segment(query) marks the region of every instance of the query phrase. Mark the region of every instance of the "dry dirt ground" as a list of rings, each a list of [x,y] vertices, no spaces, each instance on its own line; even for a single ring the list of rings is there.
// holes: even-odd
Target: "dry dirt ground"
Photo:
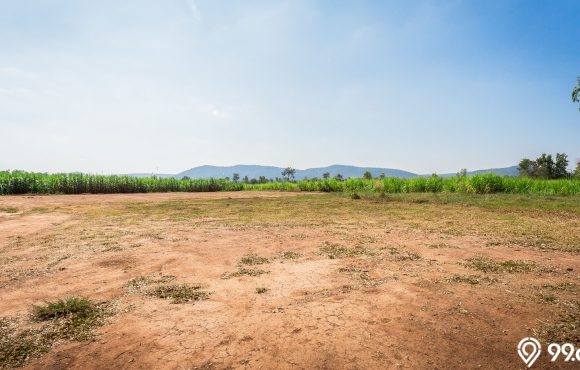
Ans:
[[[580,198],[510,196],[408,195],[355,199],[343,195],[259,192],[228,193],[50,196],[0,196],[0,326],[4,326],[0,368],[19,366],[29,369],[130,369],[315,368],[319,369],[448,368],[525,369],[516,352],[517,343],[525,336],[537,336],[543,343],[572,341],[579,348],[580,246]],[[32,307],[71,296],[85,297],[98,305],[107,305],[107,316],[94,327],[91,339],[76,340],[43,335],[44,325],[31,319]],[[545,351],[533,367],[578,368],[578,363],[550,362]],[[154,293],[177,287],[185,287],[185,303]]]

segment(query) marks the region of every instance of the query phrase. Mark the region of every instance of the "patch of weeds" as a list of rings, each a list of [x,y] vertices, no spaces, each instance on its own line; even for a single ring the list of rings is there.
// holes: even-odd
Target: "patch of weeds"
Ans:
[[[210,294],[202,290],[200,285],[175,284],[173,285],[159,285],[147,291],[147,295],[163,299],[171,299],[171,304],[180,304],[207,299]]]
[[[445,243],[436,243],[434,244],[430,244],[429,243],[428,248],[434,249],[449,248],[453,248],[453,247]]]
[[[9,213],[17,213],[18,211],[18,209],[14,207],[0,207],[0,212]]]
[[[34,306],[32,316],[35,321],[44,321],[53,319],[57,319],[65,317],[86,317],[91,315],[94,310],[94,304],[89,300],[82,297],[69,297],[71,298],[62,299],[57,301],[49,302],[39,306]]]
[[[103,325],[106,317],[112,314],[110,306],[106,304],[96,304],[84,297],[71,297],[47,303],[38,306],[34,306],[31,316],[34,321],[41,322],[50,322],[50,326],[47,331],[51,334],[45,334],[56,340],[63,339],[78,341],[87,341],[94,338],[94,329],[99,326]]]
[[[246,276],[253,276],[253,277],[262,275],[263,274],[268,273],[270,272],[265,270],[259,269],[254,269],[242,267],[238,267],[240,268],[237,271],[233,272],[227,272],[223,274],[222,275],[222,279],[228,279],[233,277]]]
[[[338,271],[342,273],[368,273],[368,270],[361,269],[356,267],[340,267]]]
[[[542,288],[553,290],[574,291],[578,290],[578,284],[577,284],[573,282],[563,282],[555,285],[547,284],[543,284]]]
[[[244,265],[252,265],[250,266],[265,264],[270,262],[268,258],[262,257],[254,253],[249,253],[245,255],[240,259],[239,264]]]
[[[64,340],[75,341],[86,341],[93,340],[95,336],[95,329],[105,323],[106,318],[114,313],[110,303],[95,303],[85,297],[70,297],[48,302],[41,305],[33,306],[29,322],[13,318],[0,318],[0,369],[19,367],[25,364],[27,360],[37,357],[49,351],[55,342]]]
[[[125,284],[125,288],[126,288],[132,291],[136,291],[140,290],[145,287],[155,284],[162,284],[170,282],[175,280],[175,276],[169,275],[159,275],[158,277],[154,276],[138,276],[130,280]]]
[[[421,259],[421,257],[419,254],[412,252],[404,251],[402,254],[401,252],[398,248],[394,247],[390,247],[389,252],[392,257],[392,259],[399,262],[404,261],[413,261]]]
[[[258,294],[262,294],[267,292],[268,289],[265,287],[257,287],[256,289],[256,293]]]
[[[350,194],[350,198],[354,200],[358,200],[362,198],[361,197],[357,192],[353,192]]]
[[[447,279],[449,282],[458,283],[465,283],[469,284],[474,285],[480,284],[481,278],[480,276],[474,275],[463,275],[455,274],[455,275]]]
[[[360,282],[358,286],[357,284],[357,288],[363,287],[367,288],[374,287],[381,285],[388,281],[393,279],[393,276],[387,277],[373,278],[370,273],[369,270],[356,267],[348,266],[350,267],[343,267],[339,268],[339,272],[348,274],[355,278],[359,278]],[[355,287],[348,286],[353,289]]]
[[[537,296],[538,300],[542,303],[553,304],[557,303],[558,299],[556,295],[549,293],[539,293]]]
[[[282,259],[287,260],[297,259],[301,257],[302,256],[300,253],[292,251],[283,251],[279,253],[279,257]]]
[[[510,273],[520,273],[536,271],[548,271],[550,270],[543,269],[536,263],[532,261],[515,260],[497,261],[488,257],[478,256],[466,260],[465,265],[470,268],[481,271],[486,273],[490,272],[499,273],[505,272]]]
[[[44,338],[41,331],[37,330],[19,330],[15,322],[6,318],[0,318],[0,369],[5,369],[18,367],[23,365],[29,358],[33,358],[49,351],[52,341],[48,338]]]
[[[369,270],[359,268],[355,267],[340,267],[338,271],[342,273],[346,273],[357,277],[361,279],[361,280],[368,281],[370,280],[370,277]]]
[[[373,254],[369,250],[361,246],[357,246],[350,248],[337,244],[333,244],[325,242],[319,249],[321,254],[325,254],[331,259],[336,259],[350,257],[354,257],[367,254],[368,255]]]
[[[538,334],[547,343],[553,342],[560,343],[570,342],[571,343],[577,343],[580,336],[580,301],[573,302],[568,302],[565,308],[556,321],[543,327]]]

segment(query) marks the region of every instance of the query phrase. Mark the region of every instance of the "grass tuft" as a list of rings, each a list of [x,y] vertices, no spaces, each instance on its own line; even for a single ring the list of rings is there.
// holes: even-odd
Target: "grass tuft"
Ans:
[[[300,253],[292,251],[283,251],[279,253],[279,257],[282,259],[287,260],[297,259],[301,257],[302,256]]]
[[[268,258],[262,257],[254,253],[249,253],[245,255],[240,259],[239,263],[243,265],[251,265],[249,266],[265,264],[270,262]]]
[[[368,255],[373,254],[369,250],[363,247],[358,246],[351,248],[347,247],[337,244],[333,244],[326,242],[319,248],[321,254],[325,254],[331,259],[336,259],[359,256],[367,254]]]
[[[233,277],[246,276],[253,276],[253,277],[262,275],[263,274],[269,273],[269,271],[264,270],[260,269],[256,269],[241,267],[236,271],[234,272],[227,272],[222,275],[222,279],[228,279]]]
[[[47,302],[46,304],[38,306],[34,306],[32,315],[34,320],[39,321],[44,321],[68,317],[75,318],[84,318],[89,317],[95,313],[96,309],[93,303],[86,298],[80,297],[70,297],[68,298],[52,302]]]
[[[208,298],[209,294],[201,289],[202,287],[198,285],[178,284],[172,285],[159,285],[147,291],[147,295],[162,299],[170,299],[172,304],[182,304],[190,302],[204,300]]]
[[[125,284],[125,288],[131,291],[138,291],[148,286],[156,284],[162,284],[170,282],[175,280],[175,276],[169,275],[161,275],[157,277],[155,276],[138,276],[130,280]]]
[[[499,261],[494,260],[488,257],[478,256],[467,260],[465,264],[467,267],[487,273],[491,272],[496,273],[522,273],[543,270],[538,264],[532,261],[513,260]]]
[[[256,293],[258,294],[262,294],[267,292],[268,289],[265,287],[257,287],[256,289]]]
[[[113,311],[108,304],[97,304],[83,297],[69,297],[39,305],[33,306],[30,318],[33,323],[41,323],[32,325],[21,325],[17,320],[6,318],[0,318],[0,369],[11,368],[24,365],[26,361],[49,351],[55,342],[65,340],[82,342],[94,339],[96,328],[104,324],[106,317],[112,315]]]

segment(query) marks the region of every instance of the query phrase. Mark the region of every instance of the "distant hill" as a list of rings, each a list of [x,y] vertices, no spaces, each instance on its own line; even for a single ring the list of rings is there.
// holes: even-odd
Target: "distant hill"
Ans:
[[[327,167],[304,169],[306,170],[296,170],[296,178],[302,178],[306,177],[311,178],[315,177],[322,178],[322,176],[325,172],[329,172],[331,177],[341,174],[344,178],[353,177],[362,177],[365,172],[368,171],[375,177],[379,177],[382,173],[387,177],[412,178],[418,176],[417,174],[402,170],[387,168],[365,167],[361,167],[345,165],[332,165]]]
[[[232,178],[234,173],[238,173],[240,177],[257,178],[264,176],[269,179],[273,179],[282,177],[283,167],[252,165],[219,166],[203,165],[175,174],[155,174],[159,177],[169,177],[182,178],[186,176],[190,178],[223,178],[227,177]],[[379,177],[383,174],[387,177],[410,178],[428,175],[422,175],[398,169],[371,167],[361,167],[346,165],[333,165],[324,167],[303,169],[304,170],[296,169],[295,179],[300,180],[306,178],[322,178],[323,174],[327,172],[333,177],[340,173],[344,178],[353,177],[362,177],[367,170],[375,177]],[[518,176],[517,166],[511,166],[513,167],[486,169],[467,172],[470,175],[489,173],[494,173],[499,175]],[[129,176],[142,177],[153,176],[153,174],[137,173]],[[440,175],[446,177],[455,176],[455,173],[450,173]]]
[[[511,166],[512,167],[486,169],[468,172],[468,174],[473,175],[480,174],[493,173],[498,175],[507,176],[517,176],[519,175],[518,166]]]
[[[262,176],[273,179],[277,177],[282,177],[281,173],[283,169],[278,167],[269,166],[251,165],[219,166],[204,165],[204,166],[195,167],[177,174],[176,177],[181,178],[185,176],[192,178],[223,178],[227,177],[232,178],[234,173],[238,173],[241,179],[248,175],[248,178],[258,178]]]
[[[518,176],[519,172],[518,171],[518,166],[510,166],[512,167],[497,168],[485,169],[470,171],[468,171],[468,175],[488,174],[491,173],[502,176]],[[450,173],[446,174],[442,174],[441,177],[451,177],[456,175],[456,173]]]
[[[176,177],[181,178],[185,176],[192,178],[207,178],[211,177],[218,178],[228,177],[232,178],[234,173],[238,173],[241,178],[247,176],[250,178],[256,178],[263,176],[270,178],[282,177],[281,173],[284,169],[280,167],[251,165],[221,166],[210,166],[206,165],[187,170],[177,174]],[[397,169],[361,167],[341,165],[334,165],[325,167],[296,170],[295,179],[313,178],[316,177],[321,178],[325,172],[329,172],[331,177],[341,174],[344,178],[351,177],[362,177],[365,171],[370,171],[373,176],[380,176],[383,172],[385,176],[394,177],[400,177],[407,178],[416,177],[417,175],[413,173]]]

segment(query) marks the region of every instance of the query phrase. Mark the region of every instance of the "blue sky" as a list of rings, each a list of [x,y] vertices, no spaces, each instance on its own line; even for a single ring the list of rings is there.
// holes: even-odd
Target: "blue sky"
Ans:
[[[133,0],[122,1],[0,0],[0,169],[21,169],[39,171],[83,171],[99,173],[154,172],[173,173],[198,165],[263,164],[304,168],[338,163],[398,168],[421,173],[442,172],[513,165],[523,156],[534,157],[544,152],[567,152],[572,162],[580,157],[580,113],[569,97],[580,73],[580,1],[526,1],[297,1]]]

